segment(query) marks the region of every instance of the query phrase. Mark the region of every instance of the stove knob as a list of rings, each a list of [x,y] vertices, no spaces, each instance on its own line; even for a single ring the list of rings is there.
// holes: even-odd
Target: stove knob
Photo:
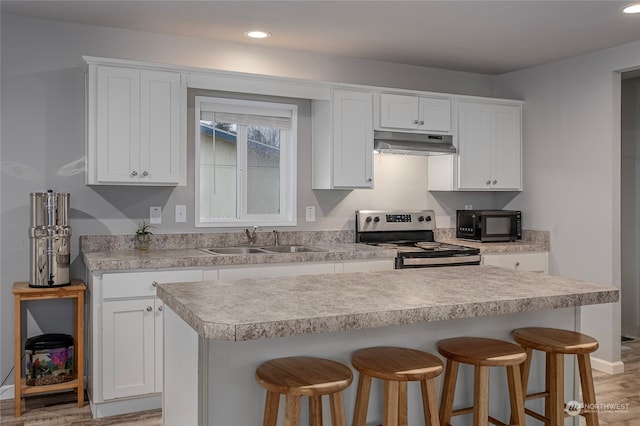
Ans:
[[[380,218],[377,216],[372,220],[376,223],[380,221]]]
[[[431,216],[426,216],[425,219],[426,222],[430,222],[432,220]]]
[[[365,221],[366,223],[370,223],[372,220],[373,219],[369,216],[370,217],[366,217]]]
[[[425,220],[424,216],[419,216],[418,219],[419,222],[423,222]]]

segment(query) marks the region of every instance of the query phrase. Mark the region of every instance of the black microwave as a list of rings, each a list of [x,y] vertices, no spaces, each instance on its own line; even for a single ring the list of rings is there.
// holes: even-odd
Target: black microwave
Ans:
[[[514,241],[522,239],[522,224],[521,211],[507,210],[457,210],[456,215],[456,238],[474,240],[485,242]]]

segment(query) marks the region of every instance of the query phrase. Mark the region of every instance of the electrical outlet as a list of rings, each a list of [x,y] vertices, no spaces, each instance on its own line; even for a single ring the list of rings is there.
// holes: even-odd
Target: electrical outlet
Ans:
[[[473,210],[473,206],[469,204],[470,205],[465,205],[464,208],[466,210]]]
[[[315,206],[306,206],[305,212],[306,214],[306,222],[315,222]]]
[[[175,221],[176,223],[181,222],[186,222],[186,205],[176,205],[175,208]]]
[[[161,224],[161,207],[150,207],[150,218],[149,223],[152,224]]]

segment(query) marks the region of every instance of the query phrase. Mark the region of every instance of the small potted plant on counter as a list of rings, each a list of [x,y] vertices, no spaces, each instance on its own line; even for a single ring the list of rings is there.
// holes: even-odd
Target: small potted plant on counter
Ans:
[[[144,251],[149,251],[150,237],[152,233],[149,229],[154,227],[143,220],[139,226],[136,232],[135,237],[135,245],[136,249]]]

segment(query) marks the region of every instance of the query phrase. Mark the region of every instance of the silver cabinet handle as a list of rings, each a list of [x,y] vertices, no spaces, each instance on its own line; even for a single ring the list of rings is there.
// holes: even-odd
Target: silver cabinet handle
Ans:
[[[158,283],[157,281],[153,281],[152,284],[153,287],[157,287]]]
[[[418,120],[414,120],[413,123],[415,125],[419,124],[419,121]]]
[[[365,180],[368,182],[372,182],[373,180],[373,178],[371,177],[369,177]]]
[[[131,172],[130,175],[132,177],[136,177],[138,175],[137,170],[136,172],[135,170]]]
[[[158,308],[158,311],[162,311],[163,309],[162,310],[162,306],[161,304]]]
[[[486,185],[490,185],[491,183],[490,179],[489,181],[488,179],[486,182]]]
[[[515,263],[515,266],[518,267],[520,266],[520,262],[519,261]]]
[[[494,179],[492,183],[493,183],[493,185],[497,184],[497,180]]]
[[[424,121],[422,119],[419,123],[420,125],[424,125]]]
[[[149,312],[150,312],[154,309],[150,306],[149,306],[145,309]]]
[[[149,173],[147,171],[143,171],[142,176],[143,177],[147,177]]]

